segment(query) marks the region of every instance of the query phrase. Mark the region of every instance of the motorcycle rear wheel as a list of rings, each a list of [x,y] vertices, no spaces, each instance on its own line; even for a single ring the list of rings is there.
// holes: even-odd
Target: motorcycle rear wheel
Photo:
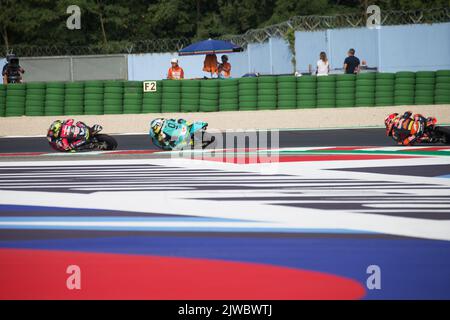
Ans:
[[[99,134],[95,136],[95,137],[97,141],[96,145],[97,149],[102,150],[114,150],[117,148],[118,144],[116,140],[111,136],[104,134]]]
[[[438,126],[435,128],[435,132],[439,135],[441,136],[441,142],[445,144],[450,145],[450,128],[448,127],[444,127]]]

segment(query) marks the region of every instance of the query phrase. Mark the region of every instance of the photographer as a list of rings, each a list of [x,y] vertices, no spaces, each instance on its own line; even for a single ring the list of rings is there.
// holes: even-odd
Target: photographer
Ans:
[[[26,71],[20,66],[19,62],[19,58],[14,55],[7,55],[7,62],[4,66],[2,71],[3,81],[4,84],[13,83],[22,83],[22,75]]]

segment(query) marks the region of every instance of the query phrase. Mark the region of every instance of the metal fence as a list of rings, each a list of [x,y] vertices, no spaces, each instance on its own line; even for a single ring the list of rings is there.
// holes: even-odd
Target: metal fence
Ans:
[[[133,42],[124,41],[85,46],[52,46],[12,45],[8,49],[4,46],[0,46],[0,53],[13,52],[22,57],[78,55],[111,54],[151,53],[174,52],[178,51],[182,48],[190,43],[190,39],[184,38],[177,38],[173,39],[152,39]],[[365,26],[367,17],[365,12],[351,14],[339,14],[331,16],[319,16],[315,15],[307,16],[296,16],[282,23],[258,29],[252,29],[241,35],[225,35],[220,38],[229,40],[238,45],[245,47],[250,43],[262,43],[266,41],[271,37],[286,37],[286,34],[291,31],[312,31],[339,28],[348,28]],[[415,11],[381,11],[381,25],[420,24],[446,22],[450,22],[450,8],[436,8],[427,10]]]
[[[26,71],[24,78],[24,82],[45,81],[69,81],[92,80],[104,80],[127,79],[128,72],[127,55],[123,54],[115,55],[74,56],[59,56],[43,57],[21,58],[21,65]]]
[[[328,29],[365,27],[367,17],[365,13],[357,13],[353,14],[339,14],[331,16],[319,16],[315,15],[307,16],[296,16],[282,23],[258,29],[252,29],[241,35],[231,35],[223,36],[222,38],[244,47],[251,43],[262,43],[266,41],[271,37],[285,37],[289,31],[315,31]],[[450,8],[440,8],[438,9],[433,9],[417,11],[381,11],[381,25],[395,25],[418,24],[450,22]]]
[[[11,45],[8,49],[4,46],[0,46],[0,52],[4,54],[11,52],[19,56],[24,57],[56,56],[77,55],[115,54],[145,53],[150,52],[154,53],[165,52],[176,52],[190,43],[188,38],[178,38],[176,39],[155,39],[132,42],[123,41],[119,42],[113,42],[106,44],[83,46],[67,46],[57,45],[43,46],[27,45],[23,44],[19,45]]]

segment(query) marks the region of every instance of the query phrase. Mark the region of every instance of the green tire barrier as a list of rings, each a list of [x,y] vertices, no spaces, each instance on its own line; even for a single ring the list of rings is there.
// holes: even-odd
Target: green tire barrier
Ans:
[[[33,83],[26,84],[25,107],[25,116],[41,116],[45,115],[45,111],[46,89],[46,84],[42,82],[37,82]]]
[[[317,76],[302,76],[297,78],[297,108],[316,108],[317,104]]]
[[[104,114],[104,106],[103,102],[104,96],[104,86],[107,81],[97,80],[90,80],[84,82],[83,107],[79,106],[79,107],[70,104],[64,107],[67,111],[78,114],[82,113],[88,115],[95,115]]]
[[[160,113],[162,109],[163,86],[163,80],[155,80],[156,84],[155,91],[148,92],[144,92],[142,96],[142,113]],[[142,83],[141,84],[141,88],[143,88]],[[179,95],[174,95],[177,96]]]
[[[373,106],[450,104],[450,70],[386,73],[365,73],[356,75],[304,76],[267,76],[220,80],[157,80],[156,91],[143,93],[142,81],[100,80],[69,82],[37,82],[21,84],[0,85],[0,116],[35,116],[50,115],[54,116],[88,114],[96,115],[105,114],[115,114],[181,112],[199,112],[249,110],[267,110],[301,108],[319,108]]]
[[[277,77],[271,76],[264,76],[258,78],[257,83],[257,110],[273,110],[277,109],[278,92],[277,87]],[[296,85],[294,82],[294,89]]]
[[[296,77],[290,76],[282,76],[277,78],[277,105],[278,109],[293,109],[297,108],[297,81]]]
[[[247,77],[245,78],[240,78],[238,81],[238,86],[239,90],[238,92],[239,110],[257,110],[258,106],[258,77]]]
[[[355,94],[356,82],[357,76],[352,74],[344,74],[336,77],[336,88],[335,95],[336,107],[355,107]],[[372,74],[368,77],[358,77],[359,81],[366,80],[371,80]]]
[[[125,81],[111,80],[109,81],[104,81],[103,92],[103,110],[104,114],[123,114],[124,85]],[[138,88],[137,86],[130,88]]]
[[[336,80],[337,78],[334,74],[329,76],[323,76],[317,77],[317,108],[332,108],[336,107]]]
[[[95,80],[91,80],[84,83],[84,98],[83,102],[84,108],[84,114],[89,115],[97,115],[104,114],[104,89],[105,81]]]
[[[5,116],[6,102],[6,86],[2,84],[0,84],[0,117],[4,117]]]
[[[410,72],[404,71],[406,72],[398,72],[395,74],[394,93],[394,105],[413,105],[414,103],[416,75],[414,72]]]
[[[5,117],[17,116],[21,116],[25,114],[25,106],[26,84],[10,84],[6,86],[6,95],[4,113]]]
[[[239,110],[239,83],[238,79],[227,79],[219,82],[219,111],[234,111]]]
[[[434,102],[436,104],[449,104],[450,102],[450,70],[440,70],[436,71],[436,76]]]
[[[198,111],[205,112],[212,112],[219,111],[219,85],[222,80],[205,80],[200,82],[199,98],[199,102]]]

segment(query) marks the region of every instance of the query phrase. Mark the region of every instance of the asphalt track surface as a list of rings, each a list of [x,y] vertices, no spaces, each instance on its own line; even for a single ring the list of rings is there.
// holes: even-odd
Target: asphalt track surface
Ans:
[[[319,130],[292,130],[279,132],[279,148],[296,147],[335,146],[391,146],[395,145],[393,141],[385,135],[385,130],[382,128],[373,128],[369,129],[341,129]],[[11,138],[5,137],[0,139],[0,153],[31,152],[53,152],[44,137]],[[118,142],[118,150],[140,150],[157,149],[151,142],[148,135],[144,134],[136,135],[113,135]],[[234,133],[237,135],[244,135],[244,133]]]
[[[63,299],[194,299],[354,299],[450,299],[450,179],[450,159],[446,152],[431,147],[430,157],[417,157],[413,155],[374,154],[369,162],[359,151],[349,154],[330,153],[311,157],[330,157],[324,161],[314,160],[300,149],[280,156],[292,160],[280,162],[277,174],[261,172],[251,166],[209,161],[170,162],[169,154],[92,155],[88,157],[43,155],[35,156],[3,155],[0,171],[0,299],[46,298]],[[365,129],[301,130],[280,131],[279,148],[303,147],[362,146],[397,147],[381,128]],[[44,137],[0,138],[0,153],[52,152]],[[120,150],[155,150],[147,135],[116,135]],[[97,276],[82,278],[82,292],[65,290],[67,265],[78,264],[84,274]],[[367,288],[368,266],[374,265],[382,269],[382,290]],[[75,161],[68,167],[62,161]],[[121,279],[119,288],[113,279]]]

